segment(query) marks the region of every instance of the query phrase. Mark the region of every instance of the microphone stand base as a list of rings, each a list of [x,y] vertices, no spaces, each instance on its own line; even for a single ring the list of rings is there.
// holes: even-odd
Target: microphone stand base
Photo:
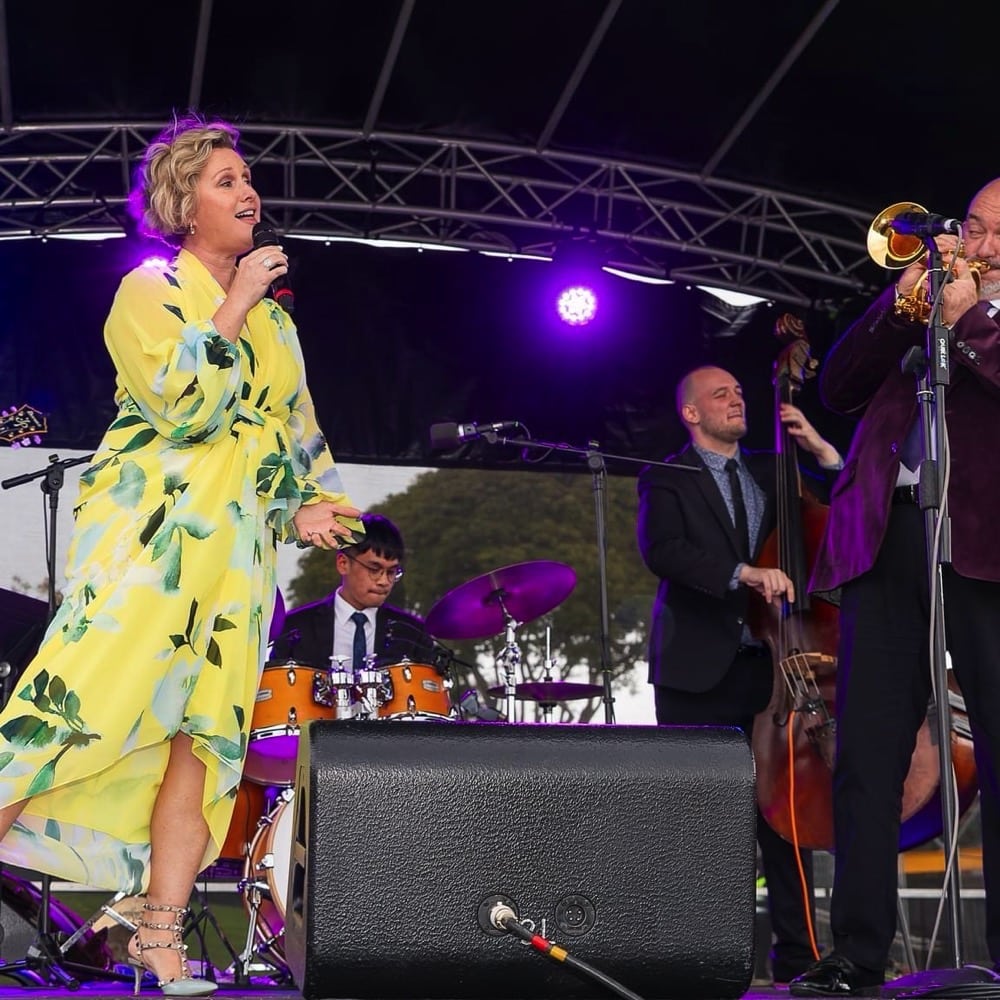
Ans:
[[[967,1000],[975,998],[1000,998],[1000,974],[987,967],[972,965],[964,965],[958,968],[932,969],[915,972],[887,982],[882,987],[881,997],[896,1000],[908,1000],[912,998],[952,997]]]

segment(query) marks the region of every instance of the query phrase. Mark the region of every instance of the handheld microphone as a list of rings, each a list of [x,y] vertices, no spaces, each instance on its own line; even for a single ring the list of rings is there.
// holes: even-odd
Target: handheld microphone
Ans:
[[[520,421],[505,421],[496,423],[478,424],[473,422],[461,424],[452,422],[432,424],[430,430],[431,449],[437,449],[454,448],[460,444],[477,439],[489,434],[500,434],[524,428]]]
[[[290,314],[294,312],[295,305],[293,292],[287,274],[275,277],[271,284],[272,298]],[[252,232],[253,244],[254,249],[269,246],[280,246],[280,241],[274,230],[261,221],[254,225]]]
[[[886,228],[892,230],[900,235],[909,235],[925,238],[943,234],[949,234],[961,236],[961,221],[953,218],[948,218],[930,213],[913,211],[901,213],[886,223]]]

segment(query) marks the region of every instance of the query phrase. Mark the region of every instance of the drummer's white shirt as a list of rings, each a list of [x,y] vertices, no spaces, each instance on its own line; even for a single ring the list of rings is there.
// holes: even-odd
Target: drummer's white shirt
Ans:
[[[338,588],[334,600],[334,617],[335,621],[332,651],[333,663],[339,662],[336,658],[342,657],[345,665],[351,665],[353,653],[353,639],[355,632],[355,626],[350,616],[358,611],[346,601]],[[366,641],[366,653],[370,656],[374,650],[377,607],[370,607],[362,610],[368,620],[365,627]]]

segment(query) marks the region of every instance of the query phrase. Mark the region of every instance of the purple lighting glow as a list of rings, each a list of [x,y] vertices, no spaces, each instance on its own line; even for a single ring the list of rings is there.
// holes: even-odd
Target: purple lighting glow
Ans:
[[[165,268],[169,265],[169,261],[165,257],[159,256],[151,256],[145,258],[142,262],[142,267],[161,269]]]
[[[595,318],[597,307],[597,299],[591,288],[580,285],[563,289],[557,300],[557,310],[560,318],[567,324],[577,326],[586,324]]]

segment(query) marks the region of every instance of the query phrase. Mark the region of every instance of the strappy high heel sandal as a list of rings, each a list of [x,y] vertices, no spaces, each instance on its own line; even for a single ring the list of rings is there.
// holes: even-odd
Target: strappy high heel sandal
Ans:
[[[127,896],[120,893],[107,903],[102,905],[95,916],[88,922],[91,929],[94,933],[107,929],[122,927],[134,933],[141,918],[141,908],[146,899],[144,895]]]
[[[172,950],[179,952],[180,972],[179,976],[167,979],[158,979],[157,984],[164,996],[179,997],[205,996],[215,992],[218,984],[192,977],[186,959],[187,946],[183,943],[182,931],[187,910],[183,907],[161,904],[146,903],[142,907],[143,912],[135,933],[129,943],[129,964],[135,969],[135,995],[139,994],[143,972],[147,970],[157,975],[154,969],[145,961],[144,953],[153,950]],[[141,936],[143,930],[173,931],[171,939],[144,942]],[[145,918],[148,913],[173,913],[173,923],[150,922]]]

